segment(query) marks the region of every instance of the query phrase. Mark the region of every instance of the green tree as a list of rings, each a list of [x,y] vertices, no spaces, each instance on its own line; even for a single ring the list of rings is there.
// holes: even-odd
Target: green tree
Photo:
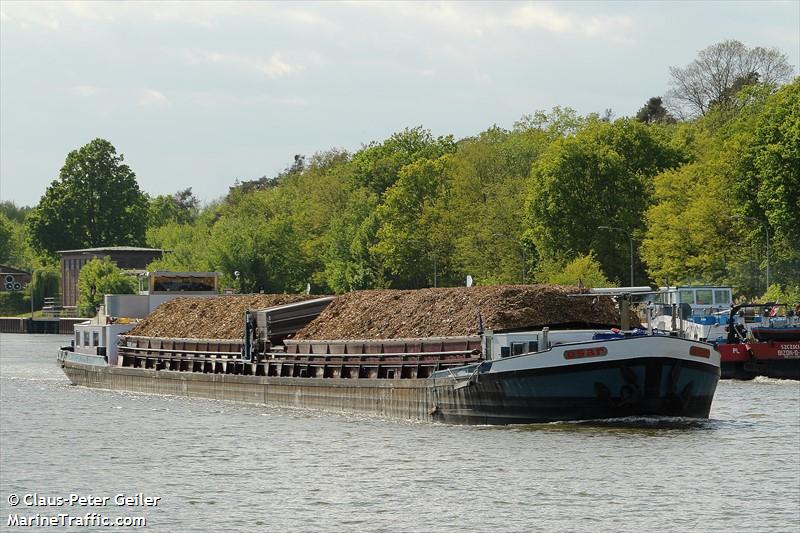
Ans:
[[[526,276],[533,254],[522,238],[526,188],[525,184],[532,166],[554,138],[560,138],[567,123],[572,124],[572,118],[545,114],[541,112],[534,117],[523,117],[510,132],[494,126],[475,137],[459,141],[457,153],[453,154],[448,175],[448,201],[438,203],[442,208],[437,215],[443,225],[449,226],[448,233],[454,237],[454,280],[461,284],[468,273],[479,284],[521,282]]]
[[[171,222],[159,227],[149,229],[147,233],[147,244],[153,247],[167,250],[163,257],[148,265],[148,270],[199,271],[207,271],[211,269],[208,257],[208,252],[210,237],[210,227],[206,220],[198,220],[191,224],[180,224],[176,222]]]
[[[40,310],[43,306],[44,298],[58,296],[60,289],[60,269],[56,266],[51,265],[34,270],[29,288],[31,296],[34,300],[34,307]]]
[[[420,159],[402,168],[398,179],[390,189],[386,191],[384,204],[377,210],[381,225],[378,231],[378,242],[373,248],[373,252],[380,257],[390,279],[390,286],[397,288],[411,288],[438,285],[440,279],[448,277],[451,251],[453,241],[439,214],[448,208],[440,209],[436,204],[446,200],[448,182],[445,178],[449,162],[449,155],[434,160]]]
[[[216,221],[212,228],[208,248],[208,260],[212,269],[221,272],[223,283],[238,288],[245,292],[255,292],[262,290],[269,293],[296,292],[303,289],[309,280],[309,270],[301,251],[299,241],[293,230],[290,218],[284,211],[284,206],[276,202],[272,191],[267,190],[244,196],[239,203]],[[239,280],[235,279],[234,272],[240,272]]]
[[[543,260],[569,260],[594,251],[603,266],[603,270],[610,279],[627,280],[628,261],[619,259],[630,254],[628,238],[615,232],[599,232],[598,225],[622,228],[635,241],[644,228],[643,214],[650,203],[653,176],[664,169],[677,166],[682,157],[654,130],[634,120],[620,119],[613,123],[591,122],[573,136],[555,141],[532,168],[527,206],[528,235]],[[640,279],[642,269],[638,264]]]
[[[14,267],[26,270],[32,270],[37,267],[42,266],[49,262],[38,257],[31,248],[27,238],[28,234],[27,228],[23,221],[20,221],[16,218],[10,218],[0,211],[0,263],[5,263]]]
[[[173,196],[165,195],[160,195],[149,200],[148,207],[148,228],[160,227],[174,221],[179,224],[186,224],[192,222],[197,216],[199,209],[199,201],[192,192],[192,187],[176,192]]]
[[[536,274],[536,282],[564,285],[577,285],[582,282],[585,287],[607,287],[611,285],[610,281],[603,274],[601,265],[591,253],[586,255],[582,255],[569,262],[564,262],[556,260],[545,261],[540,264]]]
[[[773,279],[781,283],[800,283],[800,188],[800,77],[792,83],[784,87],[767,99],[755,121],[753,135],[747,144],[736,164],[737,175],[732,187],[736,200],[735,214],[745,217],[752,217],[766,224],[771,235]],[[747,240],[763,246],[764,232],[760,224],[747,224]]]
[[[19,207],[12,201],[4,201],[0,203],[0,215],[5,215],[10,220],[20,223],[24,223],[26,217],[31,210],[31,208],[27,206]]]
[[[675,120],[663,105],[662,97],[651,97],[648,101],[636,114],[636,119],[640,122],[649,124],[660,123],[674,123]]]
[[[13,228],[10,220],[2,213],[0,213],[0,263],[8,262],[11,257],[13,252],[12,245]]]
[[[78,280],[79,296],[77,306],[80,315],[90,317],[96,315],[97,307],[103,303],[105,294],[135,294],[138,289],[138,281],[133,277],[126,274],[111,261],[109,257],[88,261],[81,269]]]
[[[399,176],[400,170],[405,166],[419,159],[435,159],[446,153],[451,153],[456,149],[453,136],[434,138],[429,130],[425,130],[421,126],[393,134],[390,138],[381,143],[372,143],[354,155],[351,166],[354,178],[357,184],[365,186],[380,195],[395,183]]]
[[[678,169],[665,171],[655,178],[654,204],[647,210],[646,217],[648,228],[642,244],[642,255],[651,277],[661,284],[666,278],[671,283],[723,283],[733,281],[729,274],[729,265],[750,257],[750,249],[736,243],[733,232],[733,223],[726,217],[731,211],[731,198],[726,186],[731,172],[730,164],[723,158],[705,157],[703,161],[685,165]]]
[[[742,89],[737,95],[736,113],[717,106],[699,120],[681,125],[675,132],[695,160],[679,169],[665,172],[655,178],[654,204],[646,214],[648,227],[641,251],[652,277],[660,281],[667,277],[672,282],[724,283],[733,285],[742,296],[756,297],[765,291],[766,249],[764,224],[768,225],[772,247],[771,254],[772,280],[787,284],[798,277],[797,244],[792,244],[791,235],[796,228],[798,178],[797,137],[792,134],[798,123],[792,114],[798,103],[789,96],[797,89],[795,83],[773,94],[768,86],[756,85]]]
[[[380,224],[377,212],[378,196],[365,188],[360,188],[352,193],[345,208],[331,219],[329,229],[325,234],[324,265],[324,275],[327,286],[337,293],[385,286],[382,269],[376,257],[370,251],[377,241],[377,234]]]
[[[771,284],[768,291],[758,300],[762,302],[776,302],[784,304],[795,305],[800,303],[800,283],[782,285],[776,284]]]
[[[48,188],[38,205],[28,217],[28,225],[32,244],[37,251],[53,255],[57,250],[89,247],[123,245],[138,245],[143,243],[147,219],[147,196],[140,191],[133,171],[123,162],[123,158],[107,140],[96,139],[79,149],[69,153],[57,179]]]

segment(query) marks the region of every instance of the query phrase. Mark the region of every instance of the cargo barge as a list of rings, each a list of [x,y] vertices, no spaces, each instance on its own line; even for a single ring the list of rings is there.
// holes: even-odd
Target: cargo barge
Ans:
[[[784,304],[742,304],[734,306],[730,312],[729,323],[733,326],[728,328],[725,340],[716,344],[721,356],[721,378],[748,380],[761,376],[772,378],[800,380],[800,318],[797,314],[800,308],[795,310]],[[749,324],[745,317],[745,309],[756,310],[759,318],[764,320]],[[786,309],[781,316],[776,312],[781,308]]]
[[[112,351],[106,346],[85,346],[79,334],[71,346],[60,349],[58,363],[73,384],[96,388],[370,414],[386,417],[460,424],[509,424],[647,416],[708,417],[720,373],[719,353],[709,344],[636,330],[612,330],[602,328],[496,331],[479,328],[474,334],[457,336],[327,340],[292,338],[294,334],[317,318],[335,299],[327,297],[245,312],[242,322],[242,337],[236,340],[148,337],[122,333]]]

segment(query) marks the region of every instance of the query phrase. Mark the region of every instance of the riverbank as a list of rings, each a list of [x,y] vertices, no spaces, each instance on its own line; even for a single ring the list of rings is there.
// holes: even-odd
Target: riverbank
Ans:
[[[51,334],[72,335],[74,331],[74,325],[82,322],[88,320],[87,318],[50,318],[0,317],[0,333],[19,333],[42,334]]]

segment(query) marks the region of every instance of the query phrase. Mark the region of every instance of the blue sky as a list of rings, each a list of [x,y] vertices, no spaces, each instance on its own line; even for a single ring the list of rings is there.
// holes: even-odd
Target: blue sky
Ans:
[[[669,65],[686,66],[701,49],[725,39],[738,39],[748,46],[779,47],[796,69],[800,62],[800,2],[653,2],[285,3],[11,2],[0,2],[0,199],[34,206],[63,164],[67,153],[100,136],[113,143],[136,173],[141,188],[151,195],[171,194],[190,185],[203,202],[221,197],[235,180],[272,176],[290,164],[295,153],[308,154],[332,148],[354,149],[407,127],[422,125],[437,135],[471,136],[495,124],[509,128],[524,114],[555,106],[572,107],[582,114],[612,109],[616,116],[633,115],[650,96],[663,95],[669,84]]]

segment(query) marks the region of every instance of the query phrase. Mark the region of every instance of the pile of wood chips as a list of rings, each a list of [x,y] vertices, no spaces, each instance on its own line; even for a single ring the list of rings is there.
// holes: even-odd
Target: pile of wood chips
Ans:
[[[548,327],[620,327],[619,314],[611,297],[604,296],[567,297],[579,292],[579,288],[553,285],[505,285],[411,290],[373,290],[353,292],[340,296],[316,319],[296,334],[294,339],[374,339],[477,335],[481,322],[483,328],[497,331]],[[631,326],[639,325],[639,320],[632,315]]]
[[[127,334],[129,335],[151,337],[221,339],[241,339],[243,335],[244,311],[265,308],[318,297],[301,294],[256,294],[248,295],[218,296],[203,298],[180,298],[163,303]]]

